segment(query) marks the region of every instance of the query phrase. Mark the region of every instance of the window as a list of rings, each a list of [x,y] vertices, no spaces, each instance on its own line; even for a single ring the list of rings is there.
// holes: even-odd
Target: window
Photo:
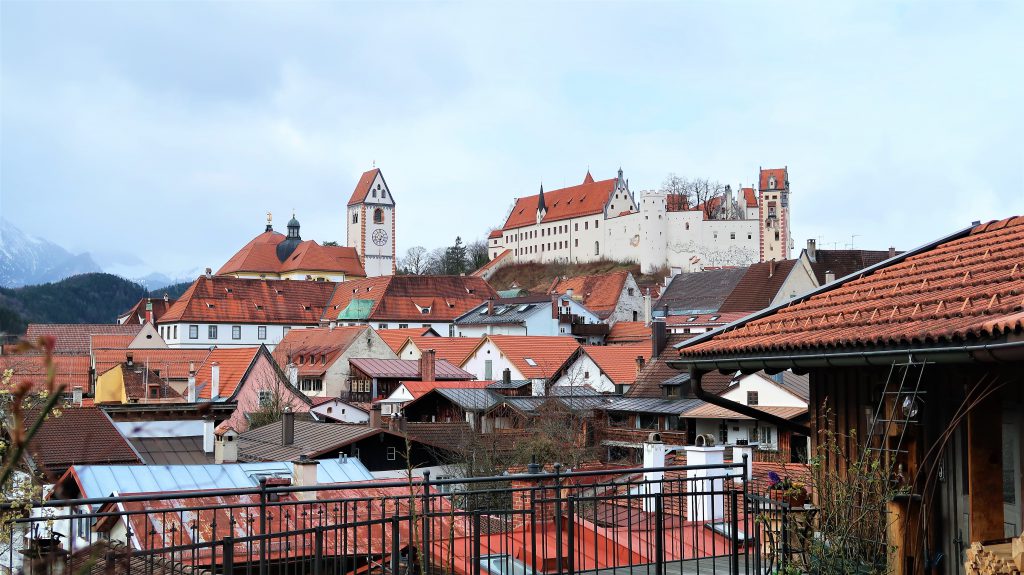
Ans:
[[[484,379],[489,381],[492,377],[493,371],[493,360],[485,360],[484,373]]]
[[[302,380],[301,387],[302,392],[318,392],[322,391],[323,387],[322,379],[316,378],[308,378]]]
[[[217,334],[217,327],[219,327],[215,325],[211,325],[209,326],[208,327],[208,339],[217,339],[218,335]]]
[[[578,233],[579,228],[578,226],[578,222],[574,224],[574,231],[577,231]]]
[[[199,327],[198,325],[189,325],[189,339],[198,339]]]
[[[528,365],[532,367],[536,367],[537,365],[536,361],[533,358],[527,357],[523,359]]]
[[[734,240],[736,239],[736,235],[735,232],[730,232],[730,239]]]
[[[713,238],[716,239],[718,238],[718,232],[716,231],[714,232],[713,233]]]
[[[758,440],[762,447],[765,446],[770,446],[774,445],[773,428],[765,426],[766,427],[758,427]]]
[[[384,323],[382,323],[377,325],[379,330],[384,330],[388,328],[388,324]]]
[[[577,237],[574,241],[574,247],[578,247],[579,245],[579,240]]]
[[[589,223],[588,222],[584,222],[584,229],[587,230],[588,228]]]
[[[258,395],[259,407],[264,408],[271,406],[272,402],[272,392],[269,390],[259,390]]]
[[[409,325],[410,324],[403,324],[402,323],[398,324],[398,326],[399,329],[408,329]]]
[[[265,340],[267,337],[267,327],[265,326],[258,326],[257,331],[258,335],[257,336],[259,340]]]
[[[353,210],[352,217],[352,222],[353,224],[357,224],[358,222],[358,212],[354,211]]]
[[[754,406],[758,405],[758,391],[747,391],[747,405]]]
[[[378,224],[384,224],[384,211],[380,208],[375,208],[373,214],[373,223]]]
[[[599,226],[599,221],[597,220],[595,220],[595,228],[596,230]]]
[[[599,241],[595,241],[594,248],[594,255],[600,255]]]
[[[638,313],[637,311],[633,311],[632,314],[632,320],[633,322],[637,322],[638,320]]]
[[[728,443],[728,425],[726,421],[722,420],[719,426],[719,441],[722,445]]]
[[[449,337],[455,337],[455,325],[451,323],[448,327]]]
[[[397,451],[396,447],[387,447],[386,456],[388,461],[395,461],[397,458]]]
[[[627,292],[628,296],[634,296],[635,294],[635,289],[633,288],[627,288]]]
[[[747,239],[749,240],[752,239],[752,234],[748,233],[747,235]]]
[[[177,339],[177,325],[174,325],[172,329],[172,339]]]
[[[780,239],[780,235],[779,231],[775,231],[774,236],[775,240],[777,241]]]
[[[236,326],[232,326],[232,339],[235,340],[240,340],[241,338],[241,326],[235,325]]]

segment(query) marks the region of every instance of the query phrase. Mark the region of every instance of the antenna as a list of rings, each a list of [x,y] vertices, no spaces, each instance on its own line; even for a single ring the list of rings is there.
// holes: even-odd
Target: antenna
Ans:
[[[853,234],[851,235],[851,239],[850,246],[849,244],[850,249],[854,249],[854,242],[856,237],[860,237],[860,234]]]

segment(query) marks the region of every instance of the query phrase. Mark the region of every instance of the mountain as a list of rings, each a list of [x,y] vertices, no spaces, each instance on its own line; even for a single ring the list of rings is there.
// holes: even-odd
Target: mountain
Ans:
[[[149,293],[143,286],[111,274],[89,273],[70,277],[58,282],[14,288],[0,288],[0,332],[15,334],[23,333],[28,322],[57,323],[115,323],[118,314],[130,308]]]
[[[88,253],[73,254],[61,247],[46,240],[27,235],[5,219],[0,218],[0,287],[14,287],[56,281],[78,274],[100,271],[100,268]]]

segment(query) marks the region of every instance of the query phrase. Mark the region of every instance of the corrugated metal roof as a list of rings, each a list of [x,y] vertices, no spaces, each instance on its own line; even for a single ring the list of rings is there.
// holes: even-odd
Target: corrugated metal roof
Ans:
[[[480,411],[485,410],[496,404],[503,397],[485,389],[462,389],[438,388],[434,390],[442,396],[450,400],[464,410],[469,411]]]
[[[503,380],[499,380],[487,386],[488,389],[518,389],[531,384],[531,380],[512,380],[507,383]]]
[[[252,463],[188,465],[77,465],[72,468],[78,479],[82,496],[87,498],[106,497],[116,494],[133,493],[150,493],[218,489],[238,489],[256,487],[260,476],[292,476],[292,462],[254,462]],[[371,480],[372,476],[363,464],[356,458],[348,458],[343,461],[334,459],[318,461],[318,482],[322,484]]]
[[[678,415],[701,405],[705,402],[698,399],[668,399],[633,397],[628,397],[615,400],[605,408],[609,411],[622,411]]]
[[[381,378],[417,380],[421,376],[419,362],[418,360],[363,358],[351,358],[350,364],[369,376]],[[448,361],[438,359],[435,364],[435,375],[436,379],[459,380],[470,380],[475,379],[473,375],[455,366]]]

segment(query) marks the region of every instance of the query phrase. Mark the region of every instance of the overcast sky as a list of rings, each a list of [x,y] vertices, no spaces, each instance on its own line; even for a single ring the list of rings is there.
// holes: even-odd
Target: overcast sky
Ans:
[[[272,211],[280,231],[294,207],[305,239],[344,241],[344,206],[361,171],[381,167],[397,201],[399,250],[450,243],[456,234],[475,239],[501,223],[514,197],[581,181],[589,165],[597,179],[612,177],[621,164],[634,191],[656,188],[669,172],[749,185],[760,167],[789,167],[796,248],[815,236],[823,247],[848,245],[909,248],[982,220],[1024,213],[1024,39],[1024,2],[986,3],[947,2],[767,4],[763,2],[446,4],[238,2],[5,2],[0,3],[2,62],[0,212],[22,230],[108,261],[135,257],[162,273],[218,265],[263,228],[265,212]]]

